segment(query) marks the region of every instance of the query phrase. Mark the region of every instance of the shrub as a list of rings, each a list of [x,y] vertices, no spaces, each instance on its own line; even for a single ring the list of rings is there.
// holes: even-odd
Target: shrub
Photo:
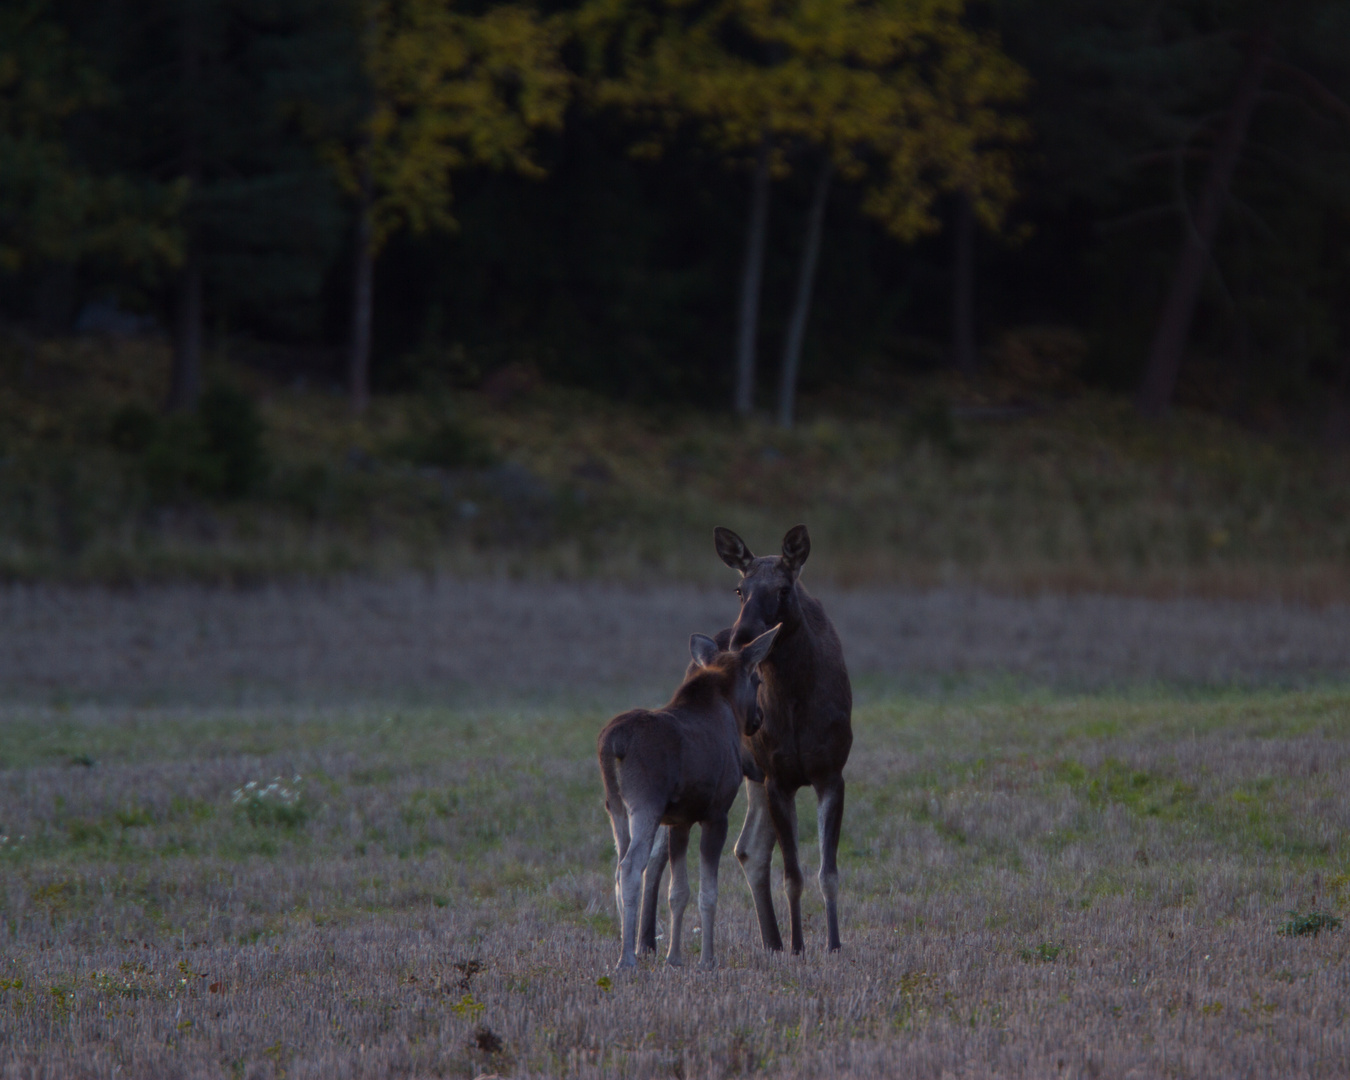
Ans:
[[[121,407],[111,415],[108,427],[108,438],[112,445],[123,452],[142,453],[151,445],[157,432],[158,418],[152,411],[141,405],[133,403]]]
[[[449,413],[442,414],[423,424],[391,448],[395,455],[416,464],[444,468],[470,468],[491,466],[496,460],[491,448],[483,437]]]
[[[240,391],[220,385],[203,393],[196,411],[159,418],[132,405],[118,411],[113,420],[114,442],[125,449],[134,450],[139,442],[150,490],[156,501],[168,501],[188,491],[210,498],[235,499],[251,493],[271,471],[263,443],[263,423],[252,400]]]
[[[949,400],[941,393],[932,393],[924,396],[914,403],[905,421],[904,430],[907,441],[913,446],[926,442],[938,451],[955,456],[960,454],[963,448],[958,437],[953,409]]]
[[[249,493],[265,478],[269,470],[263,443],[263,423],[252,400],[240,391],[226,386],[217,386],[202,395],[197,412],[206,434],[210,451],[219,462],[220,478],[219,494],[228,498],[237,498]]]

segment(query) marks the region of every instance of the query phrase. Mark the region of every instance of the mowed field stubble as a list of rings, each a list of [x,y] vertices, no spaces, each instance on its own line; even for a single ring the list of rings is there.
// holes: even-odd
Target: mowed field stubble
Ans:
[[[830,597],[860,688],[841,851],[843,952],[826,954],[820,894],[807,888],[805,956],[768,955],[759,948],[747,888],[729,851],[721,875],[718,971],[672,970],[651,958],[621,977],[612,884],[614,854],[594,759],[594,735],[615,710],[664,701],[683,665],[686,634],[735,613],[730,594],[618,592],[580,584],[551,597],[552,621],[517,618],[516,653],[478,652],[453,663],[399,641],[388,613],[420,600],[446,654],[483,636],[496,613],[527,610],[528,584],[516,600],[409,583],[331,587],[282,606],[327,627],[326,655],[286,659],[275,592],[98,594],[31,587],[6,591],[0,743],[0,1075],[11,1077],[678,1076],[1344,1076],[1350,1056],[1350,933],[1333,927],[1350,902],[1350,693],[1334,648],[1350,621],[1344,610],[1230,604],[1029,600],[909,593],[855,594]],[[808,872],[816,865],[813,801],[804,793],[798,811]],[[253,628],[267,641],[271,667],[242,647]],[[176,663],[159,660],[188,627],[197,636]],[[437,588],[460,620],[436,622]],[[1200,636],[1210,652],[1159,645]],[[142,659],[128,677],[117,650]],[[400,677],[380,680],[382,654]]]

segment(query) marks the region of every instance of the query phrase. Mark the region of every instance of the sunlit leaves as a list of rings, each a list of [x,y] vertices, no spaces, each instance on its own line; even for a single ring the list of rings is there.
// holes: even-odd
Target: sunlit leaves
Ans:
[[[1009,146],[1026,138],[1025,122],[1007,111],[1025,93],[1026,74],[1002,53],[996,40],[963,24],[964,0],[721,0],[703,5],[677,0],[652,5],[623,0],[595,0],[581,10],[577,22],[599,105],[618,107],[647,124],[652,134],[637,146],[638,153],[658,154],[663,134],[688,123],[731,156],[743,154],[767,139],[775,151],[775,171],[786,171],[788,150],[807,144],[825,149],[844,176],[868,182],[864,207],[903,239],[937,227],[931,205],[942,191],[966,191],[984,222],[996,228],[1015,191]]]
[[[453,227],[451,176],[466,167],[481,165],[535,175],[543,174],[530,150],[534,130],[560,127],[570,88],[570,77],[558,58],[563,29],[558,22],[541,19],[531,9],[513,4],[493,6],[480,15],[465,14],[447,0],[384,0],[371,6],[366,31],[366,72],[371,92],[371,106],[357,147],[332,154],[346,188],[356,192],[367,169],[373,191],[373,246],[378,249],[394,231]]]

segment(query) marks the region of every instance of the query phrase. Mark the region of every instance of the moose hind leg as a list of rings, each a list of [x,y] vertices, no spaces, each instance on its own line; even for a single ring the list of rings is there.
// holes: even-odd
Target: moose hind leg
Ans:
[[[640,920],[638,952],[656,952],[657,907],[659,902],[660,885],[669,856],[669,828],[663,827],[658,829],[643,879],[643,891]]]
[[[659,814],[637,812],[630,815],[628,824],[631,838],[626,852],[620,863],[620,887],[622,895],[622,951],[618,968],[636,967],[635,944],[643,873],[647,864],[659,821]]]
[[[826,908],[828,947],[831,952],[840,949],[838,910],[839,877],[837,866],[837,855],[843,818],[845,785],[841,775],[816,786],[818,801],[818,831],[820,846],[819,884]]]
[[[621,885],[621,874],[623,862],[631,843],[631,838],[627,814],[622,806],[611,810],[607,803],[606,808],[609,814],[616,848],[616,864],[614,882],[616,909],[622,923],[624,911],[624,900]]]
[[[673,827],[669,829],[669,856],[671,875],[668,897],[670,942],[667,958],[669,966],[683,966],[682,943],[683,919],[690,893],[688,882],[687,861],[686,855],[689,839],[689,827]]]
[[[789,793],[770,782],[766,785],[773,829],[783,857],[785,891],[788,903],[792,952],[799,955],[804,949],[804,941],[801,912],[801,897],[804,879],[799,860],[797,842],[797,824],[795,802],[795,792]]]
[[[702,823],[700,842],[700,882],[699,909],[702,934],[702,950],[699,967],[705,970],[716,968],[715,929],[719,867],[729,825],[725,817]]]

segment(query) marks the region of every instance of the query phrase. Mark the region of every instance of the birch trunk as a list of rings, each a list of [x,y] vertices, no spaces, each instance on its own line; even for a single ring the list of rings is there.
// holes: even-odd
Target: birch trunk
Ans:
[[[179,276],[169,407],[176,410],[188,410],[195,406],[201,390],[201,373],[203,306],[203,288],[200,247],[189,238],[187,251]]]
[[[1268,28],[1259,32],[1252,42],[1224,128],[1216,144],[1193,223],[1188,230],[1150,350],[1146,374],[1137,399],[1138,410],[1147,417],[1159,417],[1169,410],[1210,252],[1272,51],[1272,35]]]
[[[752,184],[751,210],[745,262],[743,270],[737,342],[736,375],[734,406],[737,415],[747,416],[753,411],[757,330],[766,240],[770,174],[770,146],[767,138],[761,143]]]
[[[785,429],[793,427],[801,353],[810,310],[821,242],[826,205],[833,169],[833,161],[827,154],[818,175],[808,220],[806,239],[799,271],[796,298],[787,336],[782,364],[778,410],[778,424]]]

